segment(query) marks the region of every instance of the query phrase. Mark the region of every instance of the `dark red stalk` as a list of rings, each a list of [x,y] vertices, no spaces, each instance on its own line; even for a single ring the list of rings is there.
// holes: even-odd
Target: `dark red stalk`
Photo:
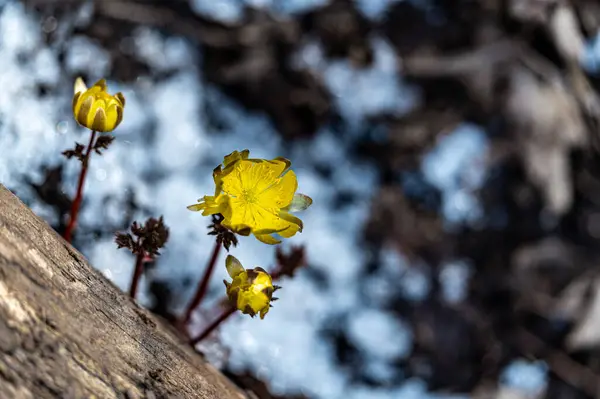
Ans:
[[[90,156],[93,146],[96,134],[96,131],[92,131],[89,144],[86,151],[82,164],[82,168],[79,177],[76,195],[71,207],[69,223],[64,234],[64,239],[71,244],[72,239],[72,235],[76,225],[80,206],[82,200],[84,184],[88,169]]]
[[[134,272],[131,283],[129,293],[131,297],[135,299],[138,287],[139,282],[143,272],[145,255],[143,250],[140,250],[140,253],[137,254]]]
[[[187,309],[185,313],[183,318],[184,324],[188,323],[194,310],[199,306],[207,292],[209,282],[215,267],[222,244],[218,241],[220,240],[216,240],[212,255],[208,263],[206,268],[202,279],[200,283],[193,299]]]

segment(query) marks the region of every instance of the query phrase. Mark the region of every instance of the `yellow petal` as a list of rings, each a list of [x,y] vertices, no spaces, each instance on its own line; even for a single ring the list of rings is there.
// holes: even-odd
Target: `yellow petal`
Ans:
[[[270,308],[268,304],[267,306],[263,307],[260,311],[260,318],[261,320],[264,319],[265,315],[268,313]]]
[[[91,127],[93,124],[98,108],[100,108],[104,106],[104,102],[102,99],[98,99],[98,97],[94,95],[93,95],[89,97],[93,99],[93,101],[89,111],[87,115],[86,126],[91,129]]]
[[[257,204],[249,204],[237,198],[232,198],[230,201],[231,214],[225,215],[227,222],[237,230],[239,226],[244,226],[249,228],[253,231],[267,229],[278,229],[282,228],[278,221],[279,219],[276,215],[277,209],[266,209]]]
[[[268,308],[269,304],[269,300],[266,295],[260,292],[256,293],[250,291],[246,293],[245,300],[255,314],[266,308]]]
[[[231,255],[228,255],[226,259],[226,267],[227,271],[230,276],[230,277],[234,278],[245,271],[238,259]]]
[[[261,229],[256,229],[252,232],[255,234],[261,235],[266,234],[272,234],[281,232],[287,229],[288,229],[287,225],[286,227],[279,228],[277,229],[273,228]]]
[[[285,165],[283,171],[280,173],[282,174],[286,172],[291,166],[291,161],[285,158],[281,157],[278,157],[273,160],[274,161],[281,162]]]
[[[105,79],[101,79],[97,81],[92,87],[98,87],[100,90],[105,92],[107,89],[107,84]]]
[[[261,292],[266,294],[265,290],[269,289],[273,290],[272,282],[272,278],[265,270],[260,267],[256,267],[252,270],[257,274],[252,283],[252,288],[256,293]]]
[[[107,126],[106,122],[107,118],[105,110],[102,107],[98,107],[96,110],[90,129],[95,130],[99,132],[104,132],[112,130],[111,126]]]
[[[85,83],[81,77],[77,77],[74,84],[74,94],[78,93],[82,93],[88,90],[88,89]]]
[[[119,116],[118,108],[119,108],[118,104],[112,104],[106,111],[106,125],[109,129],[110,130],[114,130],[118,125],[120,123]]]
[[[252,232],[252,228],[250,226],[243,224],[234,224],[236,225],[231,225],[227,226],[229,229],[238,234],[242,236],[247,236]]]
[[[92,107],[94,101],[93,96],[88,96],[85,98],[80,100],[76,107],[76,120],[82,125],[89,128],[88,121],[88,116]]]
[[[309,196],[302,194],[297,193],[294,196],[290,205],[284,208],[285,211],[292,212],[297,212],[305,210],[312,205],[312,200]]]
[[[281,161],[263,161],[255,167],[257,175],[258,182],[255,186],[257,193],[261,195],[267,191],[271,191],[273,188],[281,185],[283,178],[281,176],[287,165]],[[294,175],[287,178],[285,184],[288,184],[290,178],[295,179],[295,175]],[[281,207],[276,203],[272,203],[271,206]],[[283,201],[287,201],[284,198]]]
[[[72,103],[72,107],[74,115],[77,115],[76,108],[78,101],[81,96],[82,92],[76,92],[73,97]]]
[[[255,160],[263,164],[263,167],[268,167],[268,175],[271,180],[275,181],[279,177],[281,177],[284,172],[291,166],[291,162],[284,158],[278,158],[271,160]]]
[[[115,127],[119,125],[121,122],[123,118],[123,107],[121,107],[117,106],[116,111],[117,109],[117,119],[115,125]]]
[[[295,216],[285,211],[280,211],[279,215],[282,219],[290,223],[290,228],[279,233],[282,236],[288,238],[296,234],[297,231],[301,232],[303,228],[303,224],[302,220]]]
[[[246,171],[248,167],[237,162],[231,167],[226,168],[220,178],[222,185],[221,187],[224,192],[230,195],[237,197],[242,197],[245,187],[243,185],[243,178],[250,178]]]
[[[303,224],[302,220],[286,211],[280,211],[279,213],[279,217],[280,217],[286,221],[299,226],[301,230],[303,226]]]
[[[126,101],[124,96],[120,91],[113,96],[120,102],[121,107],[125,107],[125,103]]]
[[[201,199],[197,200],[200,202],[197,204],[191,205],[186,208],[193,211],[202,211],[204,216],[221,213],[226,214],[229,202],[229,198],[225,196],[220,196],[216,197],[210,196],[206,196]]]
[[[241,159],[241,158],[238,151],[233,151],[233,152],[229,154],[224,157],[223,166],[226,167],[238,160]]]
[[[213,171],[213,178],[215,185],[215,197],[222,193],[222,174],[221,165],[218,165]]]
[[[289,227],[281,232],[277,233],[282,237],[284,238],[288,238],[292,237],[297,234],[300,230],[298,226],[294,224],[290,224]]]
[[[260,202],[266,204],[276,207],[281,209],[290,205],[293,199],[298,184],[296,176],[294,172],[290,170],[282,177],[276,180],[274,184],[264,190],[260,195]]]
[[[266,244],[273,245],[281,243],[281,241],[276,239],[270,235],[266,234],[260,234],[254,236],[260,241]]]
[[[224,167],[228,167],[229,166],[238,160],[247,159],[249,154],[249,150],[246,149],[240,152],[236,151],[234,151],[224,157],[224,161],[223,163]]]
[[[195,212],[202,211],[204,208],[205,210],[205,204],[197,204],[193,205],[187,206],[187,209],[193,211],[197,211]]]

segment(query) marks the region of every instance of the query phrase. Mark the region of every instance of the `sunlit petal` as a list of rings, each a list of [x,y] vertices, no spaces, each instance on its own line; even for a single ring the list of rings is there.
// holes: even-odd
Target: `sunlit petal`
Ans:
[[[88,90],[88,89],[85,83],[81,77],[77,77],[74,84],[74,94],[81,93],[82,93]]]
[[[230,277],[234,278],[239,274],[245,271],[238,259],[231,255],[228,255],[226,259],[226,268],[228,273]]]
[[[305,210],[312,205],[312,199],[308,196],[298,193],[294,195],[294,196],[290,205],[283,209],[289,212],[299,212]]]

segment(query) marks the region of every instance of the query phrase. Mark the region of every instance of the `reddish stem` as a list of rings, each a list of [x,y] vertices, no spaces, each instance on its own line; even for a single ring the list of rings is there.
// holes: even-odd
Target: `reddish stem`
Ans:
[[[186,311],[183,319],[184,321],[184,325],[188,323],[194,310],[199,306],[207,291],[209,281],[215,268],[217,258],[220,252],[221,247],[221,243],[217,239],[213,250],[212,255],[206,268],[202,279],[200,283],[193,299]]]
[[[80,206],[82,200],[83,194],[83,189],[85,180],[87,173],[91,151],[92,150],[96,134],[96,131],[92,131],[89,144],[85,154],[84,159],[82,163],[82,168],[79,177],[77,189],[76,196],[72,204],[69,223],[64,234],[64,238],[67,242],[71,243],[72,239],[72,235],[76,225]]]
[[[131,283],[129,293],[131,297],[135,299],[139,282],[143,272],[145,255],[143,250],[140,250],[141,252],[137,254],[134,272]]]
[[[223,322],[236,312],[236,308],[230,306],[212,323],[200,334],[195,338],[190,341],[190,345],[194,346],[209,335]]]

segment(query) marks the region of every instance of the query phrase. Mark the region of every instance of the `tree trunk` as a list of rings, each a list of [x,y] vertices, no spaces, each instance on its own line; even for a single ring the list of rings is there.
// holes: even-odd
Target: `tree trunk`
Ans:
[[[58,236],[46,223],[36,216],[11,193],[0,185],[0,398],[195,398],[214,399],[245,398],[244,394],[177,337],[159,320],[135,303],[88,264],[84,257]]]

